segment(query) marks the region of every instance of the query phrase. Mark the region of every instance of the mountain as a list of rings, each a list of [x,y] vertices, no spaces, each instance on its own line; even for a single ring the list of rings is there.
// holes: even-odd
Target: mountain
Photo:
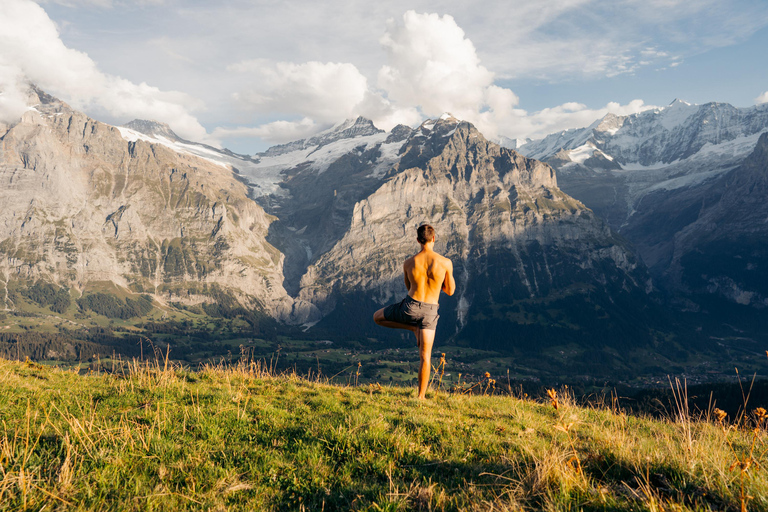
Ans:
[[[14,306],[7,290],[14,283],[51,282],[83,294],[104,289],[104,282],[117,285],[127,292],[151,294],[157,301],[190,304],[211,303],[228,294],[244,305],[279,319],[291,319],[297,303],[282,289],[282,254],[265,240],[272,218],[249,198],[249,189],[230,167],[194,156],[192,151],[179,150],[167,144],[151,143],[130,128],[120,129],[92,120],[64,103],[34,89],[30,93],[30,107],[18,123],[1,130],[0,185],[0,276],[5,290],[3,310]],[[186,144],[167,129],[162,134],[171,144]]]
[[[608,115],[587,128],[562,132],[523,145],[519,150],[528,156],[545,160],[556,168],[559,184],[564,191],[582,201],[631,242],[660,285],[675,293],[688,293],[681,277],[681,242],[686,248],[684,252],[694,250],[688,230],[700,231],[697,222],[723,194],[743,168],[744,161],[755,149],[762,134],[768,131],[768,104],[741,109],[722,103],[695,105],[676,100],[667,107],[625,116]],[[751,243],[749,232],[759,232],[761,220],[753,219],[751,226],[736,230],[747,244]],[[739,198],[730,193],[729,208],[740,212]],[[706,253],[706,246],[694,249]]]
[[[404,295],[401,262],[418,250],[414,229],[423,222],[432,223],[438,234],[436,249],[454,260],[458,286],[456,296],[442,298],[438,337],[477,346],[529,350],[575,341],[596,347],[608,343],[618,346],[653,342],[648,316],[656,309],[650,277],[624,240],[582,204],[559,190],[553,168],[486,140],[472,125],[444,114],[440,119],[426,121],[415,130],[401,126],[388,133],[367,133],[318,146],[298,145],[291,151],[258,155],[259,166],[272,172],[279,167],[284,178],[279,193],[255,196],[258,202],[279,219],[271,225],[269,241],[286,254],[286,288],[304,302],[315,304],[324,315],[315,328],[332,333],[381,338],[390,334],[369,322],[373,310]]]
[[[768,133],[763,133],[753,151],[740,166],[715,181],[709,188],[698,210],[696,219],[678,232],[674,239],[671,261],[668,272],[669,278],[681,288],[698,296],[712,294],[738,304],[750,306],[763,310],[768,306]]]
[[[0,177],[2,276],[6,287],[24,288],[48,281],[88,296],[117,284],[125,293],[148,294],[164,307],[189,308],[219,304],[256,310],[282,322],[303,324],[312,334],[342,339],[399,340],[402,333],[381,329],[370,320],[374,310],[403,296],[401,261],[418,250],[414,229],[424,221],[435,225],[438,235],[437,249],[454,260],[458,293],[441,301],[439,340],[491,349],[534,353],[569,344],[580,347],[571,370],[583,373],[614,365],[630,347],[652,347],[669,338],[671,327],[659,305],[649,273],[627,242],[588,208],[559,189],[553,167],[486,140],[474,127],[447,114],[413,129],[402,125],[386,133],[364,118],[351,119],[319,135],[249,156],[183,140],[163,124],[137,120],[118,128],[99,123],[38,91],[27,114],[1,136]],[[13,309],[12,294],[6,293],[5,308]]]

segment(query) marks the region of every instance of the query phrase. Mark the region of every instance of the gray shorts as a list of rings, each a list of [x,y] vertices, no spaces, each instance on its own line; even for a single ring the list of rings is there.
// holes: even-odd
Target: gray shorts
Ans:
[[[383,313],[386,320],[404,324],[416,326],[422,329],[435,330],[439,316],[438,313],[438,305],[415,300],[407,295],[401,302],[390,305],[385,308]]]

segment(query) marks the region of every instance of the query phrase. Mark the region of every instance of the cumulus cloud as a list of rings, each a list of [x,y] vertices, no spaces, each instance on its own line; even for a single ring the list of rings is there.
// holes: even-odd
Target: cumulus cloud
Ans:
[[[609,103],[601,109],[590,109],[582,104],[570,102],[530,114],[519,107],[520,100],[512,90],[494,84],[495,75],[482,64],[474,46],[450,15],[424,14],[409,11],[402,17],[402,23],[391,23],[380,41],[387,54],[387,63],[379,72],[378,83],[395,110],[404,109],[418,110],[430,118],[447,111],[459,118],[472,122],[489,138],[496,139],[503,135],[511,138],[542,137],[554,131],[586,126],[609,112],[619,115],[633,113],[649,108],[639,99],[624,105]]]
[[[391,23],[387,31],[380,41],[387,54],[387,63],[378,73],[378,85],[386,91],[389,99],[399,105],[418,105],[427,116],[438,115],[447,110],[461,116],[478,110],[484,103],[485,91],[493,82],[494,75],[481,65],[474,46],[450,15],[424,14],[408,11],[403,17],[402,24]]]
[[[14,122],[20,114],[21,105],[26,103],[26,84],[34,83],[44,90],[69,102],[73,107],[120,120],[129,120],[136,117],[167,122],[180,136],[194,140],[206,140],[206,130],[187,109],[203,107],[200,102],[186,94],[174,91],[164,91],[144,83],[136,84],[122,78],[102,73],[86,54],[66,47],[60,38],[57,28],[40,6],[30,0],[3,0],[3,15],[0,19],[0,85],[2,92],[0,102],[0,118],[6,122]]]
[[[217,140],[239,138],[260,138],[275,143],[280,143],[308,138],[319,130],[318,125],[311,119],[306,117],[298,121],[290,121],[280,120],[264,124],[254,127],[241,127],[231,128],[217,127],[210,136]]]
[[[246,108],[262,114],[293,115],[298,114],[304,117],[301,121],[279,121],[267,123],[253,128],[217,129],[212,133],[213,138],[223,139],[236,136],[256,136],[272,142],[280,143],[308,136],[341,120],[361,115],[373,120],[376,125],[388,130],[397,124],[414,124],[420,122],[422,115],[413,107],[395,108],[392,102],[370,87],[367,79],[353,64],[311,61],[306,63],[274,62],[264,59],[257,59],[238,62],[227,67],[228,71],[239,73],[249,77],[249,87],[232,95],[236,102]]]
[[[628,115],[659,107],[651,105],[646,105],[642,100],[636,99],[624,105],[611,101],[602,108],[592,109],[583,104],[572,102],[530,113],[523,110],[511,109],[482,113],[478,126],[488,136],[494,138],[502,136],[513,138],[541,138],[551,133],[574,128],[580,128],[588,125],[610,113],[617,115]]]
[[[302,116],[301,121],[276,121],[253,127],[215,129],[212,136],[220,140],[236,137],[256,137],[273,142],[284,142],[306,137],[343,119],[363,115],[383,129],[390,129],[397,124],[416,125],[426,117],[436,117],[445,112],[473,123],[489,138],[538,138],[556,131],[586,126],[610,112],[621,116],[652,108],[637,99],[625,105],[610,103],[601,108],[591,109],[582,104],[571,102],[531,113],[519,107],[520,99],[513,91],[495,84],[495,75],[483,65],[472,42],[451,16],[407,11],[399,21],[390,20],[380,43],[386,55],[386,63],[378,70],[376,88],[353,64],[313,61],[304,63],[272,62],[264,59],[246,60],[228,66],[228,71],[239,73],[248,79],[249,86],[233,96],[239,104],[260,114]],[[649,47],[646,51],[649,57],[660,52]]]
[[[361,74],[352,63],[325,63],[313,61],[299,64],[284,62],[272,63],[264,59],[241,62],[228,66],[227,70],[252,75],[253,85],[248,89],[234,95],[235,100],[248,107],[258,109],[263,112],[275,113],[300,112],[322,122],[335,121],[344,116],[351,116],[363,103],[368,93],[367,78]]]
[[[761,104],[768,103],[768,90],[760,95],[755,99],[755,103],[757,104]]]

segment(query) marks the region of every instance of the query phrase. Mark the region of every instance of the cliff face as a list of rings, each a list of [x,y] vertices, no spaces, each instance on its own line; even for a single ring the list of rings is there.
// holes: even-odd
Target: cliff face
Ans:
[[[294,305],[282,287],[282,254],[264,240],[272,219],[248,197],[248,187],[236,179],[231,169],[140,140],[127,142],[117,129],[94,120],[39,92],[35,104],[16,125],[10,126],[0,141],[0,276],[1,281],[46,279],[84,291],[91,282],[110,281],[137,292],[152,293],[161,298],[192,303],[206,300],[206,294],[214,285],[232,292],[244,303],[262,309],[279,318],[288,318]]]
[[[695,220],[679,232],[674,239],[673,255],[668,273],[671,280],[681,289],[699,295],[713,294],[742,305],[747,305],[762,309],[768,306],[768,188],[768,133],[761,136],[754,150],[741,165],[713,183],[700,203]]]
[[[619,304],[624,296],[646,303],[652,287],[648,275],[623,242],[587,208],[558,189],[553,168],[487,141],[472,125],[450,118],[424,124],[408,138],[400,151],[400,159],[390,170],[385,181],[370,195],[355,204],[346,232],[329,250],[317,258],[301,279],[299,298],[317,305],[335,327],[362,313],[361,301],[369,308],[402,298],[405,293],[402,277],[402,261],[419,250],[414,231],[422,223],[431,223],[437,230],[436,249],[454,260],[458,288],[454,297],[441,299],[441,334],[470,340],[488,346],[514,345],[513,336],[521,325],[541,333],[559,330],[571,337],[583,327],[582,311],[591,309],[590,317],[604,317],[606,325],[618,320],[604,310],[606,304]],[[375,304],[367,305],[365,297],[373,297]]]

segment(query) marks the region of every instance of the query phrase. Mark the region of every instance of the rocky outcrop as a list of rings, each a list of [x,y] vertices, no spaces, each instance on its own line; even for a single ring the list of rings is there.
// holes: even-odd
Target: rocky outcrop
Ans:
[[[45,279],[84,291],[93,282],[110,281],[136,292],[151,293],[160,299],[187,302],[207,301],[206,295],[214,286],[236,296],[242,303],[263,310],[278,318],[288,319],[294,311],[294,302],[282,287],[282,254],[265,240],[272,218],[248,197],[248,189],[228,168],[142,140],[125,141],[117,128],[92,120],[63,103],[41,93],[22,119],[1,137],[0,161],[0,281]]]

